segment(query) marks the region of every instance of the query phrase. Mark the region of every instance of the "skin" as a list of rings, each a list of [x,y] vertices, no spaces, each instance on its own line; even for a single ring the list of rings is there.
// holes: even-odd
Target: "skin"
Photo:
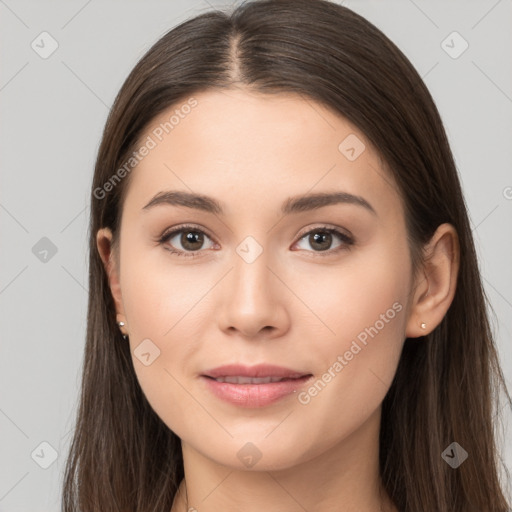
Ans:
[[[122,212],[120,253],[113,253],[109,228],[97,232],[97,246],[107,272],[117,311],[132,352],[148,337],[161,353],[148,367],[133,355],[133,364],[142,389],[158,416],[182,439],[188,506],[183,481],[171,512],[255,511],[363,511],[396,510],[381,489],[378,466],[378,440],[382,401],[392,382],[405,338],[419,337],[435,329],[446,313],[454,296],[459,261],[457,235],[451,224],[441,224],[425,250],[430,257],[425,267],[414,276],[406,236],[404,208],[395,183],[365,136],[342,117],[315,102],[293,94],[263,95],[241,89],[197,93],[198,105],[135,167]],[[294,393],[264,408],[242,408],[220,400],[206,388],[200,374],[211,368],[230,363],[252,364],[272,363],[321,377],[366,327],[371,326],[397,302],[403,307],[308,404],[301,404]],[[374,207],[376,215],[356,204],[338,204],[283,216],[280,205],[291,195],[340,190],[362,197]],[[148,210],[142,209],[160,190],[190,191],[214,197],[224,205],[225,213],[220,215],[178,206],[160,205]],[[189,222],[206,232],[203,243],[195,242],[197,258],[178,257],[165,248],[186,251],[179,234],[161,245],[156,240],[165,230]],[[335,251],[344,242],[335,235],[319,250],[308,233],[325,225],[353,235],[354,245]],[[355,134],[367,147],[356,160],[350,162],[337,146],[350,134]],[[255,239],[264,252],[248,264],[235,250],[248,235]],[[248,441],[257,447],[262,458],[250,469],[236,456]],[[175,106],[154,120],[141,141],[171,114]]]

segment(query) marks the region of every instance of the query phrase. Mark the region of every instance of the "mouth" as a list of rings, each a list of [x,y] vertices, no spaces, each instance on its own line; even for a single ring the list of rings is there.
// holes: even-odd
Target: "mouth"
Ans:
[[[201,377],[209,391],[222,400],[240,407],[254,408],[263,407],[274,403],[299,390],[314,376],[310,373],[306,373],[286,368],[270,365],[260,365],[249,367],[238,365],[227,365],[207,371]]]

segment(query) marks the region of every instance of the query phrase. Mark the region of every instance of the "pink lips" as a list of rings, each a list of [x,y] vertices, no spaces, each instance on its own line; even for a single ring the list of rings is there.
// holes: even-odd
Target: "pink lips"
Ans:
[[[208,370],[201,376],[210,391],[219,398],[241,407],[257,408],[272,404],[299,389],[310,379],[312,375],[282,367],[271,365],[262,364],[250,367],[239,365],[228,365]]]

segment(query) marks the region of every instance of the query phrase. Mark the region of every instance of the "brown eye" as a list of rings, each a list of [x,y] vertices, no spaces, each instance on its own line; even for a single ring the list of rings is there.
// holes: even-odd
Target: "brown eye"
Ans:
[[[206,240],[212,240],[203,231],[194,227],[181,226],[162,236],[158,241],[163,244],[168,251],[179,256],[192,257],[198,256],[202,250]]]
[[[328,255],[340,250],[346,249],[355,243],[352,238],[338,230],[333,228],[324,227],[322,228],[317,228],[306,233],[299,241],[299,243],[305,241],[313,250],[312,252],[322,253],[326,251]],[[341,241],[333,249],[332,245],[336,238]]]

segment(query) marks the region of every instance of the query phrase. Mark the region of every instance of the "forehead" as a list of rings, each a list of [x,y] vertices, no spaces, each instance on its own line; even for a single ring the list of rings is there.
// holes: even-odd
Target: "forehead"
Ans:
[[[267,204],[270,209],[272,200],[317,191],[340,190],[365,197],[385,210],[394,206],[400,200],[392,178],[382,167],[379,155],[360,131],[343,117],[311,99],[294,93],[264,94],[235,89],[204,91],[169,108],[154,119],[139,140],[138,148],[145,144],[150,148],[132,171],[131,182],[126,201],[140,209],[157,193],[163,190],[182,190],[220,197],[223,203],[257,208]]]

